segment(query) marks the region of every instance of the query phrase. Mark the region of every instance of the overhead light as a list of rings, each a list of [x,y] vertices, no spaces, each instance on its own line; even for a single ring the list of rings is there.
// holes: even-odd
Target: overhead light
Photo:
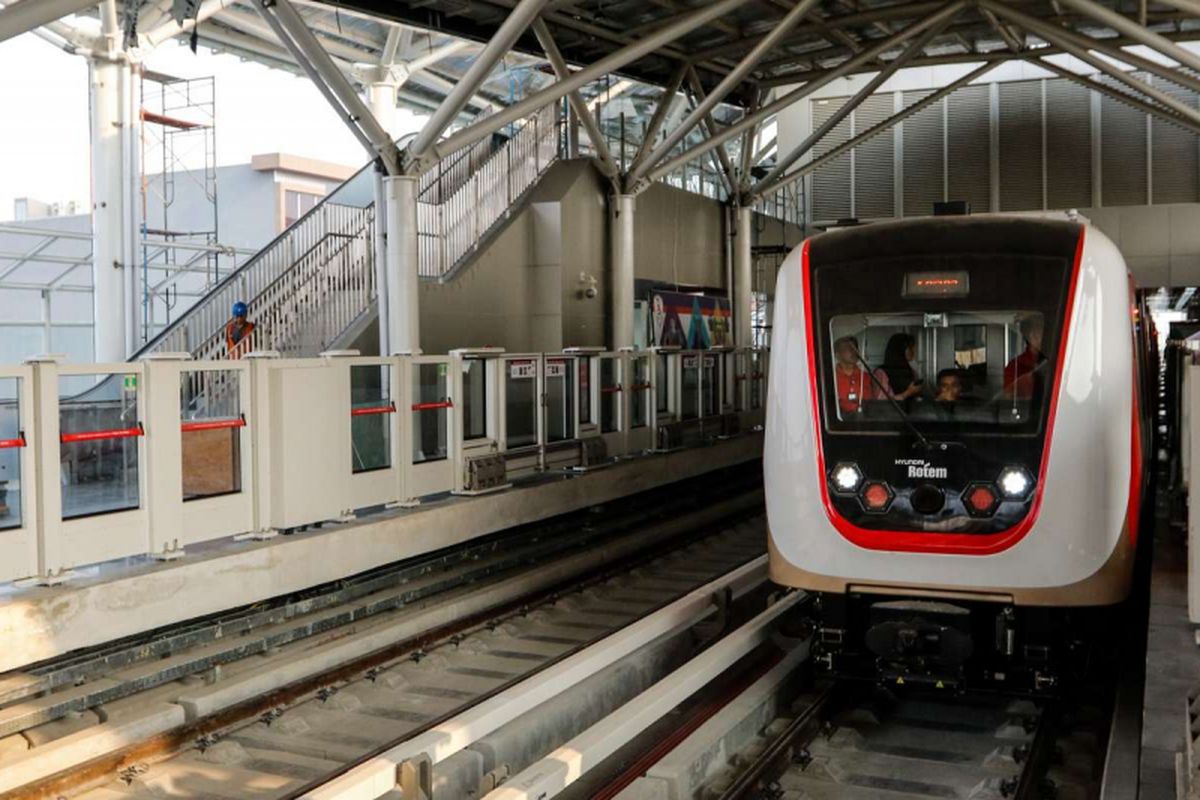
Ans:
[[[856,492],[862,480],[862,474],[858,467],[851,463],[841,463],[836,466],[831,474],[832,482],[836,491],[851,494]]]
[[[1027,471],[1020,467],[1007,467],[1001,472],[998,482],[1001,492],[1007,499],[1024,499],[1029,493],[1033,485],[1033,480]]]

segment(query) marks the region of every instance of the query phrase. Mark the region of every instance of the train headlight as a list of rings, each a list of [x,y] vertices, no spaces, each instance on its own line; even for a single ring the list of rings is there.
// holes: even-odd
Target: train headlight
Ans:
[[[1027,471],[1020,467],[1007,467],[1000,474],[998,481],[999,488],[1004,497],[1008,499],[1025,499],[1028,495],[1033,486],[1033,479]]]
[[[831,479],[834,489],[840,493],[852,494],[857,491],[863,479],[862,473],[854,463],[838,463],[831,473]]]

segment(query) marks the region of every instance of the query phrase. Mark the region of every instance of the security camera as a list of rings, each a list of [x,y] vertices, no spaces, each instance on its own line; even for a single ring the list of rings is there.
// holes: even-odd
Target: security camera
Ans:
[[[581,288],[579,294],[582,298],[589,299],[593,299],[597,297],[598,293],[598,281],[596,277],[585,272],[579,273],[579,284]]]

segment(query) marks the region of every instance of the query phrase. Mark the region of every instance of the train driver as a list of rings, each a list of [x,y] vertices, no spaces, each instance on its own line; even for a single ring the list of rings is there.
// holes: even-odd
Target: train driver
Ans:
[[[864,400],[875,399],[875,394],[872,390],[871,381],[859,358],[859,343],[855,336],[843,336],[835,341],[834,348],[836,363],[836,380],[839,409],[842,414],[860,413]]]
[[[1046,356],[1042,351],[1044,328],[1043,318],[1038,313],[1024,317],[1019,324],[1019,330],[1026,343],[1026,349],[1007,364],[1004,371],[1003,386],[1006,395],[1020,399],[1031,399],[1034,395],[1036,386],[1040,379],[1039,368],[1046,360]]]

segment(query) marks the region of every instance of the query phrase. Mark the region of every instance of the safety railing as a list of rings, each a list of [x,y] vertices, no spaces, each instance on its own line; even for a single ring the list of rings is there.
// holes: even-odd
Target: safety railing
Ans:
[[[255,347],[262,349],[268,341],[272,347],[294,351],[302,313],[304,323],[311,323],[314,313],[327,299],[356,300],[360,314],[373,298],[373,262],[369,248],[373,231],[373,206],[325,202],[318,206],[224,281],[147,345],[138,355],[160,352],[189,352],[198,358],[211,359],[226,355],[224,330],[233,302],[248,301],[254,306]],[[322,338],[330,336],[329,326],[357,314],[343,307],[328,318],[328,324],[313,333]]]
[[[419,275],[429,278],[444,278],[452,274],[465,258],[477,248],[494,226],[503,220],[525,192],[532,188],[542,173],[558,159],[559,141],[556,104],[550,104],[536,112],[452,193],[442,198],[440,203],[418,202],[419,254]]]
[[[181,558],[192,544],[226,538],[264,538],[330,520],[347,520],[374,508],[403,506],[446,493],[469,495],[501,490],[517,480],[551,471],[578,471],[673,446],[686,395],[677,385],[683,357],[764,368],[765,353],[738,351],[665,354],[589,349],[511,355],[495,348],[431,356],[360,357],[350,351],[301,360],[254,352],[239,360],[193,360],[185,353],[162,353],[134,363],[65,366],[51,359],[0,369],[0,582],[29,577],[43,584],[69,578],[72,567],[127,557]],[[705,417],[702,438],[694,435],[684,444],[700,443],[732,432],[713,419],[739,417],[733,433],[761,423],[761,412],[724,393],[719,414]],[[667,408],[656,407],[657,388],[664,381],[673,387]]]
[[[418,197],[420,201],[436,205],[453,195],[502,145],[495,137],[488,137],[448,155],[421,176]]]

